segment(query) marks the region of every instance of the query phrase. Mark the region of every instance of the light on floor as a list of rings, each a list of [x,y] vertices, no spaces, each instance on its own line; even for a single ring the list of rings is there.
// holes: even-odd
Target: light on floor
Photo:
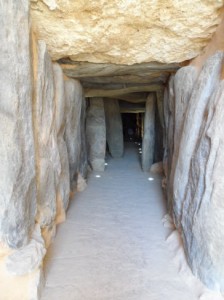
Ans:
[[[100,175],[95,175],[96,178],[100,178],[102,176]]]
[[[148,178],[149,181],[153,181],[155,179],[151,177]]]
[[[105,166],[109,165],[107,164],[109,163],[105,163]]]

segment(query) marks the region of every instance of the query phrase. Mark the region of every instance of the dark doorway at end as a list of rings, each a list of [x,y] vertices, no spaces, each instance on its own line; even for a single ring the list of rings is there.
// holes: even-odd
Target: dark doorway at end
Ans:
[[[143,128],[143,121],[144,117],[142,116],[145,114],[141,113],[122,113],[121,116],[122,117],[123,131],[124,141],[127,142],[132,142],[137,141],[141,143],[142,142]]]

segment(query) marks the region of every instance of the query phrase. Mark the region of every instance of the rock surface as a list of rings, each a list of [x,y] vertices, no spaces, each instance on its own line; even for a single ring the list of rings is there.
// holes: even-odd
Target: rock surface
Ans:
[[[58,179],[61,170],[60,157],[57,145],[57,135],[55,121],[56,108],[55,99],[55,88],[53,70],[53,65],[46,49],[46,44],[42,41],[37,42],[37,65],[35,69],[37,73],[34,77],[36,78],[35,85],[35,94],[36,98],[34,112],[35,110],[35,121],[36,141],[38,150],[37,153],[37,171],[38,169],[37,178],[38,200],[38,211],[36,219],[41,226],[42,227],[50,225],[53,222],[56,215],[56,198]]]
[[[79,160],[79,174],[85,179],[87,176],[88,165],[87,156],[87,152],[86,133],[86,100],[84,96],[82,98],[81,117],[80,125],[81,127],[81,150]]]
[[[142,168],[144,172],[149,171],[151,166],[153,163],[154,152],[155,138],[155,110],[156,102],[155,95],[156,94],[152,93],[148,96],[146,103],[145,115],[144,122],[144,132],[142,146]]]
[[[153,61],[166,62],[178,62],[190,59],[198,55],[207,43],[220,20],[220,9],[223,4],[222,0],[209,1],[191,0],[177,1],[179,0],[170,0],[165,2],[161,0],[155,2],[154,0],[146,1],[126,1],[114,0],[106,1],[102,0],[84,1],[77,1],[53,0],[49,1],[43,0],[31,0],[32,8],[31,12],[33,25],[39,38],[44,40],[47,44],[51,57],[55,60],[64,57],[69,57],[76,61],[89,61],[98,63],[109,62],[120,64],[130,64]]]
[[[56,176],[58,177],[58,181],[56,189],[56,201],[57,207],[56,218],[56,222],[59,223],[65,220],[65,216],[69,201],[70,189],[70,183],[69,164],[67,147],[64,139],[66,122],[67,116],[67,109],[65,93],[64,84],[63,73],[61,68],[56,62],[53,66],[54,79],[55,91],[55,101],[56,109],[55,118],[55,122],[57,138],[57,144],[60,160],[60,170],[58,167],[58,172]],[[75,142],[75,140],[72,141]]]
[[[123,132],[122,122],[119,104],[118,100],[114,99],[106,99],[105,98],[104,103],[106,122],[106,133],[107,141],[110,153],[111,154],[113,158],[118,158],[122,157],[124,151]]]
[[[89,101],[89,106],[87,110],[86,123],[86,135],[87,139],[88,159],[93,170],[96,171],[104,171],[105,165],[105,161],[106,139],[106,127],[105,120],[104,103],[102,98],[94,98]]]
[[[8,272],[13,275],[25,275],[32,272],[41,266],[43,258],[46,252],[44,241],[41,235],[40,225],[36,225],[36,227],[34,231],[33,232],[30,242],[24,247],[20,249],[15,251],[7,257],[6,266]]]
[[[34,226],[34,221],[36,210],[36,195],[35,172],[34,149],[34,143],[32,121],[32,76],[30,56],[30,46],[29,1],[24,0],[19,2],[15,1],[3,1],[0,5],[0,37],[1,41],[0,62],[0,130],[1,134],[0,153],[1,178],[0,183],[0,242],[13,248],[18,248],[27,244],[29,240],[31,232]]]
[[[65,137],[68,153],[69,160],[69,164],[70,180],[71,190],[75,190],[74,189],[77,183],[77,179],[79,167],[79,162],[81,147],[81,114],[83,97],[82,92],[82,88],[79,82],[75,80],[65,80],[65,86],[67,111],[66,124]]]
[[[171,125],[173,129],[173,136],[168,144],[174,139],[174,145],[172,159],[172,168],[168,168],[169,178],[168,183],[169,193],[173,210],[175,224],[182,233],[185,250],[190,266],[193,271],[205,284],[211,288],[224,291],[224,267],[223,263],[224,259],[223,251],[224,229],[224,212],[222,203],[224,178],[223,174],[223,165],[224,141],[222,128],[224,109],[223,99],[224,95],[224,83],[222,76],[224,53],[220,51],[215,54],[206,60],[201,70],[195,66],[191,66],[185,67],[178,72],[173,80],[174,88],[170,95],[174,102],[175,109]]]

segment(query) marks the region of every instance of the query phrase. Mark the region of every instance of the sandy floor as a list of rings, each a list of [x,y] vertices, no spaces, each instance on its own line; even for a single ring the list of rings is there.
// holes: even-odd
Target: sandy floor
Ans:
[[[46,263],[46,286],[42,296],[42,300],[188,300],[211,300],[222,299],[220,295],[207,291],[186,269],[183,253],[178,241],[177,233],[169,228],[164,227],[162,220],[166,212],[161,189],[161,177],[144,173],[140,169],[138,152],[136,145],[127,148],[123,159],[108,159],[108,166],[104,173],[92,173],[88,181],[88,186],[85,191],[76,195],[69,208],[66,223],[59,225],[56,238],[49,250]],[[155,179],[151,181],[147,180],[149,176]]]

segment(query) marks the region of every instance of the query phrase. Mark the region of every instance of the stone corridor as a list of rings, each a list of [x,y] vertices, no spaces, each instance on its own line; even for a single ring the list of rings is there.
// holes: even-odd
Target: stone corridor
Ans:
[[[42,300],[124,300],[194,300],[198,299],[193,286],[189,287],[179,275],[177,268],[172,259],[172,254],[168,248],[166,238],[169,234],[168,229],[163,227],[162,219],[166,212],[161,186],[161,178],[154,174],[149,175],[155,180],[148,180],[149,173],[143,173],[140,166],[140,160],[137,147],[134,143],[126,145],[124,158],[120,159],[113,159],[107,158],[108,165],[104,173],[91,173],[88,182],[88,187],[84,192],[77,194],[70,204],[67,215],[67,220],[57,228],[57,235],[48,252],[45,263],[46,285],[42,295]]]

